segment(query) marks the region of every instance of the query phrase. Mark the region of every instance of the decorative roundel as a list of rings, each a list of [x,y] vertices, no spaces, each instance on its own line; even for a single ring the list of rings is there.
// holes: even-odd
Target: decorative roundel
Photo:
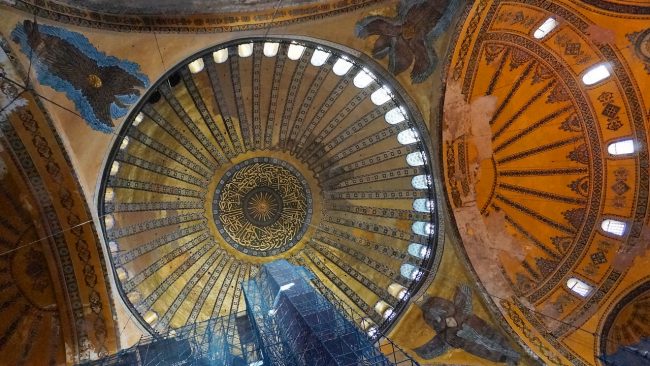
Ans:
[[[213,204],[213,217],[219,232],[226,242],[238,250],[248,255],[261,256],[276,255],[289,249],[301,239],[311,221],[312,211],[312,203],[311,192],[305,179],[290,163],[274,158],[253,158],[237,164],[228,170],[219,182],[214,193]]]

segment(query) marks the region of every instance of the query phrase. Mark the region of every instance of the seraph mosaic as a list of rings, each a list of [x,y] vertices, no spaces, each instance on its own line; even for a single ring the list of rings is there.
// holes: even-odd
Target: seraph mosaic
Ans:
[[[413,64],[411,78],[414,83],[421,83],[431,75],[437,65],[438,59],[432,43],[448,28],[455,10],[459,8],[460,0],[404,0],[399,3],[396,18],[381,16],[369,16],[358,22],[355,30],[357,37],[364,38],[371,36],[378,36],[372,51],[373,58],[382,59],[388,56],[388,69],[392,74],[397,75],[408,69]]]
[[[421,306],[425,323],[435,330],[436,334],[431,340],[414,350],[421,358],[429,360],[439,356],[452,349],[462,349],[469,353],[494,362],[501,362],[511,365],[517,365],[519,358],[519,354],[511,348],[506,339],[494,328],[485,321],[473,313],[471,289],[465,285],[461,285],[456,288],[456,293],[452,301],[439,297],[428,297]]]
[[[93,129],[107,133],[111,132],[114,125],[112,120],[127,115],[128,106],[135,103],[140,95],[140,89],[148,87],[149,78],[141,72],[138,64],[107,55],[93,46],[87,38],[81,34],[52,26],[38,24],[26,19],[22,24],[18,24],[12,33],[12,40],[19,44],[22,52],[31,58],[39,82],[65,94],[75,105],[84,119]]]

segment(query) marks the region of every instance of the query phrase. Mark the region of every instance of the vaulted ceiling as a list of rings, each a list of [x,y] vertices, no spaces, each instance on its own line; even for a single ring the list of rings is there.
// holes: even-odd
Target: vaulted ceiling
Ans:
[[[401,268],[421,268],[428,273],[439,259],[435,192],[430,183],[429,147],[417,137],[426,134],[420,117],[393,82],[371,70],[375,67],[345,52],[309,42],[293,43],[283,39],[252,39],[211,48],[183,62],[152,88],[119,134],[105,168],[100,213],[122,290],[135,310],[159,332],[246,309],[239,284],[255,275],[259,264],[283,257],[310,268],[328,288],[334,288],[355,310],[387,329],[426,277],[417,273],[402,275]],[[380,300],[392,307],[394,315],[373,309]]]
[[[2,9],[0,32],[7,57],[0,61],[14,84],[3,80],[0,120],[2,131],[0,181],[8,194],[0,195],[1,210],[16,213],[0,222],[1,323],[0,350],[4,355],[11,346],[24,348],[16,363],[28,364],[43,351],[53,363],[81,361],[132,344],[139,336],[243,309],[238,283],[254,274],[260,262],[282,257],[310,267],[325,286],[389,331],[392,337],[423,364],[496,364],[509,358],[523,364],[598,365],[598,356],[647,337],[648,257],[648,133],[650,94],[650,6],[633,0],[416,1],[283,2],[277,10],[271,2],[210,3],[219,9],[169,3],[178,15],[162,14],[145,2],[136,2],[120,13],[113,2],[23,1]],[[478,342],[450,343],[453,322],[475,324],[479,335],[495,334],[500,354],[489,354]],[[469,300],[471,313],[437,322],[430,316]],[[372,308],[380,299],[398,310],[399,316],[386,321]],[[408,288],[412,297],[399,300],[388,291],[392,282]],[[423,244],[432,250],[425,261],[409,251],[409,244]],[[421,142],[400,144],[399,133],[414,129]],[[585,74],[602,65],[604,79],[585,84]],[[413,187],[415,176],[432,176],[428,189]],[[29,35],[33,14],[37,14],[41,41]],[[403,263],[420,268],[421,276],[403,277]],[[51,75],[82,85],[81,97]],[[340,57],[351,61],[351,69],[341,74],[334,70]],[[382,103],[373,102],[382,86],[388,86],[391,98]],[[611,144],[629,140],[633,150],[621,153]],[[372,76],[367,86],[354,85],[365,69]],[[434,224],[435,234],[419,235],[425,221]],[[331,54],[322,64],[312,63],[315,52]],[[107,64],[119,68],[113,78],[101,73]],[[305,47],[295,58],[290,49],[292,40]],[[60,51],[39,54],[54,39]],[[277,52],[265,52],[266,43],[277,43]],[[34,88],[19,95],[28,78]],[[424,166],[411,154],[422,151]],[[251,43],[250,55],[238,45]],[[403,121],[392,110],[401,105]]]

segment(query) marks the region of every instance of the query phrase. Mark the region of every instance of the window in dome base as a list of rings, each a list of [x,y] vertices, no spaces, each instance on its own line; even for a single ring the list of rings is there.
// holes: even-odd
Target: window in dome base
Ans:
[[[402,107],[396,107],[388,111],[385,115],[385,119],[387,123],[392,124],[396,124],[402,122],[406,119],[406,114]]]
[[[392,99],[392,92],[385,86],[382,87],[371,94],[371,100],[373,104],[378,105],[382,105]]]
[[[559,22],[557,21],[553,18],[549,18],[534,32],[533,37],[537,39],[541,39],[545,37],[554,29],[559,25]]]
[[[595,66],[590,69],[583,75],[582,80],[584,84],[588,86],[593,85],[609,77],[611,74],[607,64],[600,64]]]
[[[389,294],[399,300],[407,299],[409,294],[407,288],[397,283],[391,283],[393,284],[389,285],[388,290]]]
[[[416,189],[427,189],[432,186],[432,184],[431,177],[427,175],[417,175],[419,176],[414,176],[412,179],[412,187]]]
[[[215,63],[224,63],[228,58],[228,52],[229,52],[227,48],[225,48],[217,51],[213,52],[213,59]]]
[[[428,236],[434,233],[435,229],[433,223],[418,221],[413,223],[412,227],[412,231],[416,234],[424,236]]]
[[[354,78],[353,83],[357,88],[361,88],[361,89],[366,87],[372,83],[374,79],[374,77],[368,70],[364,68],[364,69],[360,70]]]
[[[305,49],[305,46],[294,43],[293,43],[289,45],[287,53],[287,57],[292,60],[296,60],[300,59]]]
[[[607,219],[602,221],[601,227],[604,231],[617,236],[621,236],[625,233],[626,226],[625,222],[620,221],[611,219]]]
[[[424,245],[416,243],[413,243],[409,244],[408,249],[407,248],[408,253],[414,257],[421,259],[425,259],[429,257],[431,250]]]
[[[425,198],[419,198],[414,200],[413,205],[413,209],[418,212],[421,212],[426,213],[430,212],[434,209],[435,205],[435,202],[429,199]]]
[[[420,151],[416,151],[416,152],[409,153],[406,158],[407,164],[410,166],[422,166],[425,164],[426,160],[424,152]]]
[[[195,60],[188,64],[188,69],[189,69],[191,73],[195,74],[201,72],[204,68],[204,62],[202,58],[199,58]]]
[[[310,61],[313,66],[319,67],[325,64],[329,58],[331,54],[328,52],[320,49],[316,49],[314,52]]]
[[[266,42],[263,48],[263,52],[266,57],[272,57],[276,56],[279,49],[279,43],[275,42]]]
[[[609,154],[616,156],[621,155],[627,155],[635,152],[634,140],[630,139],[614,142],[609,144],[607,149]]]
[[[419,136],[417,132],[413,129],[408,129],[398,133],[397,139],[400,144],[405,145],[411,144],[416,142],[419,141]]]
[[[239,57],[244,58],[251,56],[253,52],[253,44],[252,42],[250,43],[242,44],[238,45],[238,53]]]
[[[352,63],[347,60],[343,58],[339,58],[334,64],[332,70],[336,75],[341,76],[345,75],[350,69],[353,65]]]
[[[407,263],[404,263],[400,268],[400,272],[403,277],[410,280],[415,280],[419,278],[421,274],[421,273],[420,269],[411,264]]]
[[[567,280],[567,287],[572,291],[582,297],[586,297],[587,296],[592,292],[593,288],[589,285],[582,281],[576,278],[572,277]]]

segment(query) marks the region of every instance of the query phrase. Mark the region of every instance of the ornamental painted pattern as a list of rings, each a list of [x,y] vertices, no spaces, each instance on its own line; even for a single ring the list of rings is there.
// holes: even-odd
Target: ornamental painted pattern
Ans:
[[[257,256],[276,255],[289,249],[301,239],[311,221],[312,205],[311,194],[306,181],[294,167],[281,160],[273,158],[253,158],[236,165],[227,172],[219,183],[214,193],[213,211],[214,219],[220,234],[230,245],[244,253]]]
[[[11,34],[13,41],[20,45],[22,52],[31,60],[39,82],[65,94],[73,103],[90,127],[101,132],[110,133],[114,125],[112,120],[125,116],[128,111],[128,106],[136,102],[140,95],[140,89],[146,88],[149,84],[148,77],[141,72],[138,64],[109,56],[95,48],[83,34],[52,26],[38,24],[26,19],[22,24],[18,24]]]
[[[379,36],[375,42],[372,54],[375,58],[382,59],[388,55],[388,69],[392,74],[397,75],[408,69],[413,64],[411,78],[413,83],[420,83],[426,80],[433,72],[438,62],[438,58],[432,44],[449,26],[452,16],[459,5],[459,0],[443,0],[423,1],[403,0],[398,6],[397,17],[391,19],[383,16],[368,16],[357,23],[355,31],[357,37]]]

